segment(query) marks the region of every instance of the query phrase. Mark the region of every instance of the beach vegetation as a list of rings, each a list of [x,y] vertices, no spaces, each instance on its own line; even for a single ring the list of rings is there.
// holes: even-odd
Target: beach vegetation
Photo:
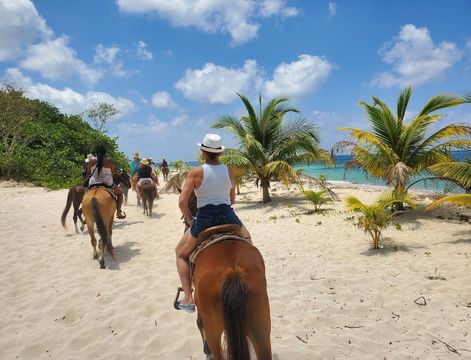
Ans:
[[[233,133],[239,146],[237,149],[226,149],[220,161],[230,166],[245,169],[250,172],[258,179],[262,188],[262,203],[271,202],[270,191],[270,182],[274,179],[281,181],[284,185],[288,186],[293,182],[300,183],[299,178],[294,168],[295,165],[322,160],[326,160],[325,154],[319,146],[319,138],[313,124],[305,119],[299,117],[291,121],[287,120],[286,115],[290,113],[298,114],[300,110],[284,105],[289,99],[284,97],[271,99],[266,105],[262,107],[262,96],[258,96],[258,111],[256,111],[248,98],[243,95],[238,94],[248,112],[239,119],[231,115],[225,115],[221,117],[213,124],[213,128],[225,129]]]
[[[93,125],[94,125],[95,129],[102,133],[106,133],[107,131],[106,127],[106,123],[113,117],[120,114],[120,110],[119,110],[112,104],[101,102],[99,103],[96,103],[92,105],[85,110],[85,113],[90,120]]]
[[[447,195],[437,200],[436,200],[426,207],[427,211],[434,209],[444,203],[450,203],[457,206],[471,206],[471,162],[468,161],[464,162],[448,162],[434,165],[430,169],[433,173],[442,178],[450,180],[464,189],[466,193]]]
[[[346,169],[362,168],[368,175],[384,179],[388,185],[392,186],[397,195],[407,191],[408,185],[416,175],[424,177],[430,174],[433,165],[451,161],[451,150],[471,150],[471,126],[464,124],[451,124],[440,127],[436,125],[446,115],[436,113],[437,111],[471,102],[471,95],[436,95],[406,124],[407,108],[413,91],[410,86],[401,92],[397,101],[396,114],[378,97],[372,97],[372,105],[361,100],[360,104],[365,110],[371,127],[371,131],[354,128],[340,128],[340,130],[348,131],[353,141],[343,141],[334,145],[334,151],[343,151],[349,148],[353,156],[352,160],[346,165]],[[403,203],[398,202],[394,206],[398,209],[403,208]]]
[[[328,196],[326,196],[327,191],[325,190],[317,191],[309,190],[308,190],[303,192],[304,196],[313,204],[314,208],[314,212],[318,212],[320,210],[321,206],[325,204],[330,202],[331,203],[333,202],[332,198]]]
[[[415,207],[415,203],[409,198],[405,196],[399,197],[393,192],[385,192],[376,201],[371,204],[366,204],[362,202],[356,197],[351,195],[346,197],[347,209],[354,212],[360,213],[354,224],[361,229],[371,237],[373,248],[378,250],[382,233],[391,223],[394,217],[398,213],[390,209],[397,202],[407,203],[410,207]]]
[[[20,181],[28,181],[36,185],[53,189],[69,187],[82,182],[82,171],[85,158],[88,153],[92,153],[99,142],[104,143],[107,149],[107,155],[114,160],[116,167],[128,170],[128,161],[125,155],[118,150],[117,139],[108,137],[90,126],[80,115],[64,115],[55,107],[43,101],[27,99],[22,90],[12,84],[5,84],[0,89],[0,177]]]
[[[183,161],[179,160],[174,161],[176,162],[171,163],[171,166],[177,170],[178,172],[183,166]]]

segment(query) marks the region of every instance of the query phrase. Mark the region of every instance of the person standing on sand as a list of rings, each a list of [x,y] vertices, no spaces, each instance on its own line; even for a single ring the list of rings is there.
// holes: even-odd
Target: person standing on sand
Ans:
[[[204,165],[190,170],[186,178],[179,200],[179,205],[186,223],[189,227],[180,240],[175,248],[176,256],[176,265],[184,293],[184,300],[176,302],[179,309],[190,313],[196,311],[190,281],[190,273],[189,256],[196,246],[199,233],[210,227],[225,224],[237,224],[241,226],[241,236],[250,239],[250,234],[237,216],[231,206],[235,200],[235,178],[232,170],[225,165],[220,163],[219,158],[224,149],[222,145],[220,136],[216,134],[206,134],[202,144],[198,144],[202,152],[204,160]],[[195,217],[193,218],[188,205],[189,200],[193,190],[197,198],[197,212]]]

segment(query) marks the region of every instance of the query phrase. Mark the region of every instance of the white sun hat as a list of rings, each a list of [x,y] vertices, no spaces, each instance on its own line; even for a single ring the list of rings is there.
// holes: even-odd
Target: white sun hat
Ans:
[[[221,138],[219,135],[215,134],[206,134],[204,138],[202,143],[198,143],[197,145],[199,146],[201,150],[208,152],[215,153],[221,153],[225,148],[225,147],[221,145]]]

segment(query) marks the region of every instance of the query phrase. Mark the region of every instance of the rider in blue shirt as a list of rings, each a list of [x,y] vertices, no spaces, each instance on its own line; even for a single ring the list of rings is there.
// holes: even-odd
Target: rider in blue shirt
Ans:
[[[137,152],[135,152],[133,156],[133,161],[132,159],[130,163],[131,173],[131,177],[135,175],[141,167],[141,160],[139,157],[139,153]]]

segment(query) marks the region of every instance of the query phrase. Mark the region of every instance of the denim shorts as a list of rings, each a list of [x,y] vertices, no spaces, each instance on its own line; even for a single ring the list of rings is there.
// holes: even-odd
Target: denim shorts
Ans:
[[[210,227],[215,226],[227,224],[236,224],[242,226],[243,224],[237,216],[234,211],[230,205],[223,204],[219,205],[210,205],[212,204],[199,208],[198,208],[193,224],[190,229],[191,235],[195,238],[197,238],[200,232]]]

